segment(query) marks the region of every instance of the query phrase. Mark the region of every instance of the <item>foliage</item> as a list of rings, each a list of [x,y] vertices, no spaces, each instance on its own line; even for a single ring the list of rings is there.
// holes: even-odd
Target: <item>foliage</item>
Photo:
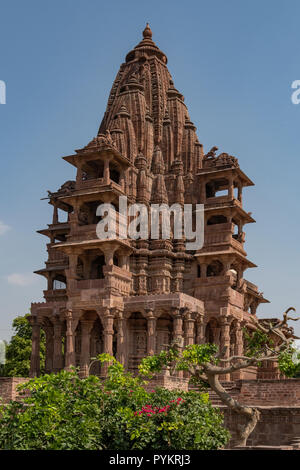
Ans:
[[[124,371],[124,367],[113,358],[105,354],[98,357],[101,362],[110,361],[107,379],[102,382],[98,377],[92,376],[80,380],[75,370],[69,372],[63,371],[33,379],[20,387],[30,392],[30,396],[25,396],[21,402],[13,402],[1,408],[0,429],[0,449],[115,449],[120,450],[143,449],[179,450],[184,449],[215,449],[225,446],[230,436],[222,425],[223,418],[220,412],[212,407],[206,394],[191,392],[172,391],[160,388],[148,392],[145,388],[146,383],[142,379]]]
[[[30,369],[31,342],[32,328],[27,319],[29,315],[28,313],[24,316],[18,316],[13,321],[13,327],[15,332],[10,341],[6,346],[6,364],[0,368],[0,376],[5,376],[28,377]],[[43,373],[45,357],[45,335],[43,331],[41,331],[40,351],[41,371]]]
[[[290,347],[279,355],[278,362],[279,368],[282,373],[287,377],[293,378],[294,377],[299,377],[300,373],[300,355],[299,351],[291,346]]]

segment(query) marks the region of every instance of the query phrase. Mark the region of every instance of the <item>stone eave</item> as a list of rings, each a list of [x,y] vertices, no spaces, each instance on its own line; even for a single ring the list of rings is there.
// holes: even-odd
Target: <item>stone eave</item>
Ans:
[[[77,241],[79,242],[74,241],[74,242],[59,243],[52,246],[52,248],[65,250],[65,249],[69,250],[73,248],[91,249],[96,248],[100,248],[98,247],[104,244],[105,245],[111,245],[116,244],[121,246],[127,249],[131,252],[133,251],[132,247],[126,241],[122,239],[117,238],[115,239],[107,239],[103,240],[97,239],[91,240]]]
[[[238,213],[242,216],[247,223],[256,223],[256,220],[240,206],[237,204],[232,203],[232,201],[230,201],[227,206],[225,202],[221,207],[211,205],[207,207],[206,205],[205,209],[205,213],[207,211],[220,211],[220,209],[231,209],[234,207]],[[234,198],[233,202],[237,200],[235,199]]]
[[[204,168],[200,170],[196,173],[196,177],[197,176],[211,175],[215,173],[232,172],[232,171],[237,173],[238,175],[245,183],[243,186],[254,186],[254,184],[250,178],[238,167],[230,166],[232,167],[224,168],[225,167],[216,168],[212,167],[211,169]]]
[[[240,259],[245,264],[249,267],[257,267],[257,265],[243,256],[243,255],[236,251],[228,250],[224,251],[220,251],[197,253],[193,255],[197,258],[203,257],[201,258],[208,257],[217,257],[220,255],[234,255]]]
[[[117,162],[124,166],[131,166],[130,160],[126,157],[120,154],[115,148],[107,146],[108,147],[96,148],[92,147],[78,150],[78,153],[72,155],[61,157],[66,161],[71,164],[78,169],[78,163],[87,162],[94,159],[101,159],[101,157],[105,157],[108,155],[113,155]]]

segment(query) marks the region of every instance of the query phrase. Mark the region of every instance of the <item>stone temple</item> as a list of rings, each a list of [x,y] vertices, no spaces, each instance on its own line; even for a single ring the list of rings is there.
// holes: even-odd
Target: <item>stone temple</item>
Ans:
[[[92,373],[102,376],[106,371],[96,363],[89,369],[91,358],[102,352],[113,354],[130,371],[135,372],[142,357],[158,352],[175,338],[183,344],[213,342],[221,346],[229,346],[228,353],[243,354],[243,328],[254,328],[250,318],[255,316],[258,305],[267,301],[255,285],[245,279],[244,272],[256,265],[246,255],[244,225],[255,222],[250,213],[243,210],[243,189],[254,184],[240,168],[237,158],[226,153],[218,153],[216,146],[206,153],[198,139],[195,126],[191,120],[182,94],[176,88],[167,67],[167,57],[153,41],[151,29],[147,24],[140,43],[128,53],[113,83],[105,113],[97,136],[83,148],[63,159],[76,168],[76,181],[67,181],[55,192],[48,192],[49,202],[53,207],[53,222],[38,232],[49,239],[47,246],[48,258],[43,269],[35,272],[47,278],[47,288],[44,292],[45,302],[32,304],[30,321],[33,327],[31,377],[39,374],[39,340],[41,327],[46,333],[46,372],[54,372],[73,366],[79,367],[82,376]],[[119,211],[119,196],[127,196],[129,203],[156,204],[204,204],[204,244],[201,249],[188,252],[184,238],[136,239],[102,239],[97,236],[96,227],[101,218],[96,211],[101,203],[110,203],[115,207],[120,225],[124,216]],[[278,370],[271,364],[258,370],[239,371],[223,378],[228,381],[242,379],[277,378]],[[186,378],[179,372],[174,378],[164,373],[162,383],[170,385]],[[66,214],[63,222],[58,219],[62,211]]]

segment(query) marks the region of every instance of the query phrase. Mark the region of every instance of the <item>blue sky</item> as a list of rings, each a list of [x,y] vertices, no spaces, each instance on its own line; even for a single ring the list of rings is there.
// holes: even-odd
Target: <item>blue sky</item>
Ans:
[[[244,204],[247,211],[252,211],[257,223],[246,226],[246,248],[249,258],[259,266],[247,271],[245,277],[256,284],[272,302],[259,308],[259,316],[278,316],[290,304],[300,309],[299,254],[299,204],[300,106],[291,103],[292,82],[300,78],[300,3],[296,1],[201,1],[122,1],[106,2],[98,0],[0,1],[0,79],[7,83],[7,105],[0,105],[1,200],[0,206],[0,339],[8,339],[11,333],[11,322],[16,315],[28,312],[31,301],[41,301],[46,282],[31,272],[42,267],[46,257],[45,246],[47,239],[35,232],[51,221],[51,211],[46,201],[41,201],[48,189],[55,191],[65,180],[74,178],[74,169],[60,158],[85,145],[96,135],[116,73],[127,52],[139,42],[146,22],[150,22],[154,40],[168,57],[168,65],[176,86],[183,94],[200,140],[208,151],[213,145],[239,158],[241,168],[257,185],[244,191]]]

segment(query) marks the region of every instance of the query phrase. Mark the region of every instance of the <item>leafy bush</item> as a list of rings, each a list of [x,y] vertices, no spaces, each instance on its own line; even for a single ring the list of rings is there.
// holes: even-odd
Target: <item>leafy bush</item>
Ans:
[[[63,450],[76,449],[115,449],[119,450],[142,449],[180,450],[189,449],[218,449],[228,443],[229,433],[222,426],[223,419],[221,413],[212,407],[206,394],[168,390],[160,388],[150,391],[145,390],[145,383],[125,371],[121,364],[106,355],[101,355],[99,359],[103,362],[110,360],[107,379],[103,382],[97,377],[93,376],[80,380],[75,370],[70,372],[63,371],[33,379],[20,387],[24,392],[28,390],[31,394],[23,397],[22,401],[3,405],[0,410],[0,449],[26,450],[39,449]]]

